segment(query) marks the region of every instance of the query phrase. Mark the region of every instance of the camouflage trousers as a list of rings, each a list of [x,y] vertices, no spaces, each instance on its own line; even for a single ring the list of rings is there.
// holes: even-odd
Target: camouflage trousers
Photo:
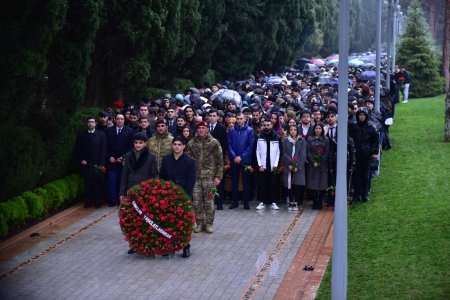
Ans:
[[[214,201],[214,196],[213,199],[208,198],[208,194],[209,194],[214,185],[212,180],[208,178],[197,178],[193,191],[193,203],[194,211],[196,215],[196,221],[198,225],[212,225],[214,221],[215,212]]]

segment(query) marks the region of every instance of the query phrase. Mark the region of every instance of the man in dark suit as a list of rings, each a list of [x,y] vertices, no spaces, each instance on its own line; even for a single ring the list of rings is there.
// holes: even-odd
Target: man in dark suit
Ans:
[[[209,127],[210,133],[214,138],[218,140],[221,146],[224,160],[228,147],[228,139],[227,130],[224,125],[217,122],[218,118],[218,113],[216,109],[212,109],[208,111],[209,117]],[[218,187],[218,192],[219,196],[216,197],[216,202],[218,211],[223,209],[223,200],[224,188],[222,180]]]
[[[171,106],[167,109],[166,114],[166,122],[167,120],[168,132],[173,135],[171,136],[176,136],[177,125],[176,120],[177,114],[177,110],[176,106]]]
[[[108,163],[107,168],[108,181],[107,188],[108,203],[110,207],[119,204],[119,191],[123,165],[123,156],[133,148],[133,142],[132,140],[134,131],[130,128],[124,125],[124,114],[117,114],[115,119],[116,121],[116,125],[107,129],[106,131],[107,145],[108,145],[107,154]]]
[[[96,130],[96,122],[95,117],[89,116],[87,119],[87,127],[88,129],[82,132],[77,136],[76,147],[76,152],[78,161],[80,164],[80,173],[84,180],[86,197],[85,202],[85,207],[90,207],[95,203],[96,208],[101,206],[101,192],[103,176],[103,167],[106,163],[107,145],[105,134],[99,130]]]
[[[168,180],[182,187],[192,200],[194,185],[195,187],[197,169],[196,162],[194,159],[184,153],[185,145],[183,139],[179,137],[175,137],[172,142],[172,153],[167,155],[162,158],[162,163],[160,173],[159,175],[161,179]],[[190,256],[190,244],[188,244],[184,247],[182,257],[186,258]]]

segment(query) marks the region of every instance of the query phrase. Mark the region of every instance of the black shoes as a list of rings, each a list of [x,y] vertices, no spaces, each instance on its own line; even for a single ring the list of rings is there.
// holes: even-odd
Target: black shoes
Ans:
[[[218,203],[217,206],[217,210],[223,210],[223,207],[221,203]]]
[[[184,247],[182,257],[184,258],[188,258],[190,255],[190,244],[188,244],[188,245]]]
[[[244,204],[244,208],[245,210],[249,210],[250,208],[248,204]]]
[[[235,203],[234,203],[230,205],[229,208],[229,209],[233,209],[238,207],[239,205]]]
[[[129,254],[133,254],[136,253],[135,250],[131,249],[129,249],[127,253]]]

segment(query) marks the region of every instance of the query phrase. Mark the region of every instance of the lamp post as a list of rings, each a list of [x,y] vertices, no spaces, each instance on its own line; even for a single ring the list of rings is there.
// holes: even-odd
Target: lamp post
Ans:
[[[376,111],[380,111],[380,67],[381,45],[381,0],[377,0],[377,6],[376,27],[376,52],[377,50],[376,57],[376,71],[375,92],[375,109]]]
[[[394,1],[392,0],[388,0],[387,22],[386,46],[387,57],[386,66],[386,86],[389,90],[390,88],[390,74],[391,50],[391,39],[392,35],[391,30],[392,25],[391,27],[392,21],[391,23],[392,8],[391,1]]]
[[[347,129],[348,113],[347,109],[348,97],[348,67],[349,45],[349,9],[348,0],[340,0],[339,19],[339,75],[338,82],[339,86],[338,93],[338,126],[336,187],[335,210],[333,240],[332,280],[332,300],[343,300],[347,298],[347,185],[346,181],[347,167]]]

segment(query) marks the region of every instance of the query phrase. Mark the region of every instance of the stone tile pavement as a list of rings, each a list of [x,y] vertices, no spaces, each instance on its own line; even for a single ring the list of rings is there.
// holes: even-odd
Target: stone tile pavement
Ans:
[[[216,211],[215,230],[213,234],[200,233],[194,235],[191,243],[192,255],[187,259],[181,258],[179,254],[166,258],[162,257],[150,258],[127,254],[128,244],[123,238],[118,222],[117,212],[111,213],[111,209],[103,208],[68,228],[55,237],[32,248],[0,266],[0,276],[38,253],[45,253],[0,281],[0,299],[189,299],[239,299],[243,298],[272,299],[291,265],[298,250],[318,213],[308,208],[301,215],[294,212],[288,212],[284,205],[278,212],[268,209],[261,212],[253,208],[249,211],[241,209]],[[72,234],[71,238],[57,247],[52,247],[56,242]]]

